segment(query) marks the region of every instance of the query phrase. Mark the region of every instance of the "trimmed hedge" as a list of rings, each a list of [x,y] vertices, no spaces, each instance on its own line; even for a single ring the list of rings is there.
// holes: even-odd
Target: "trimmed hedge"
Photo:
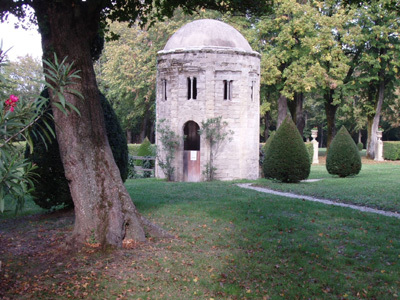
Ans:
[[[293,183],[298,182],[307,178],[310,172],[310,161],[309,154],[297,128],[291,118],[287,117],[276,132],[275,135],[271,141],[266,153],[266,156],[263,163],[263,169],[265,177],[279,180],[280,182]]]
[[[392,141],[390,142],[383,142],[383,156],[385,160],[400,160],[400,142],[396,141]]]
[[[314,147],[312,142],[306,142],[305,145],[309,155],[310,163],[311,165],[313,161],[314,150]]]
[[[344,126],[343,125],[332,141],[329,149],[327,155],[326,164],[326,168],[329,174],[336,175],[340,177],[346,177],[352,175],[356,175],[360,172],[362,163],[361,162],[361,157],[357,146]]]

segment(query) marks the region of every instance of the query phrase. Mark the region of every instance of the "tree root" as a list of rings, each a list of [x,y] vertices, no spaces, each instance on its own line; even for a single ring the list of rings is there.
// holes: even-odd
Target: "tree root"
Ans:
[[[174,236],[172,235],[166,230],[155,224],[140,214],[138,214],[139,219],[145,230],[145,232],[149,234],[150,236],[158,238],[174,238]]]

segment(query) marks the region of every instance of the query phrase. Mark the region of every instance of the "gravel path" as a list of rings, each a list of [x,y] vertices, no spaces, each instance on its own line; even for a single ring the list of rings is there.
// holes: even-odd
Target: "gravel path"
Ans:
[[[400,215],[399,213],[380,210],[367,207],[348,204],[337,202],[330,200],[301,195],[290,193],[277,191],[266,188],[259,187],[255,187],[250,183],[245,183],[243,184],[237,184],[239,187],[253,190],[261,192],[285,197],[298,199],[305,200],[322,203],[324,204],[338,206],[345,207],[365,212],[369,212],[386,216],[398,218],[400,219]]]

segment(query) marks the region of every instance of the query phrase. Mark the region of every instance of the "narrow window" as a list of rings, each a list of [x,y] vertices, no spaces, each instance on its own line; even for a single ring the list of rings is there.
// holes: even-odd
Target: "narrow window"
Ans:
[[[193,99],[197,99],[197,78],[195,77],[193,77],[193,85],[192,89],[193,88],[192,92],[193,96]]]
[[[189,76],[187,79],[187,99],[190,100],[191,98],[191,79]]]
[[[228,100],[228,81],[226,80],[223,81],[224,85],[224,100]]]
[[[162,100],[167,101],[167,81],[168,80],[164,79],[162,81]]]
[[[255,83],[253,80],[251,83],[251,101],[254,101],[254,87]]]
[[[224,85],[224,100],[232,100],[232,92],[233,82],[232,80],[228,81],[229,80],[225,80],[223,81]]]

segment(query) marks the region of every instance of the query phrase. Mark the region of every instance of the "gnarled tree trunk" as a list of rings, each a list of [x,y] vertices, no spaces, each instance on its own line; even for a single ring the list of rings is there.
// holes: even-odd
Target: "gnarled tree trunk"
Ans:
[[[79,246],[94,239],[104,247],[109,246],[121,247],[123,239],[127,238],[141,241],[145,241],[144,225],[148,224],[138,213],[122,181],[107,140],[103,116],[99,100],[99,92],[95,78],[90,49],[91,45],[89,41],[94,39],[99,30],[100,11],[88,6],[73,6],[70,1],[37,1],[32,4],[35,10],[42,36],[42,45],[45,59],[53,59],[54,51],[60,60],[68,55],[68,62],[73,62],[76,69],[80,70],[81,79],[76,81],[72,87],[80,92],[84,97],[83,101],[70,94],[65,93],[65,99],[79,109],[81,116],[73,112],[65,115],[53,106],[56,129],[60,152],[75,207],[75,223],[73,232],[69,241],[71,246]],[[51,100],[54,105],[55,97],[51,94]],[[149,224],[151,229],[156,229]]]

